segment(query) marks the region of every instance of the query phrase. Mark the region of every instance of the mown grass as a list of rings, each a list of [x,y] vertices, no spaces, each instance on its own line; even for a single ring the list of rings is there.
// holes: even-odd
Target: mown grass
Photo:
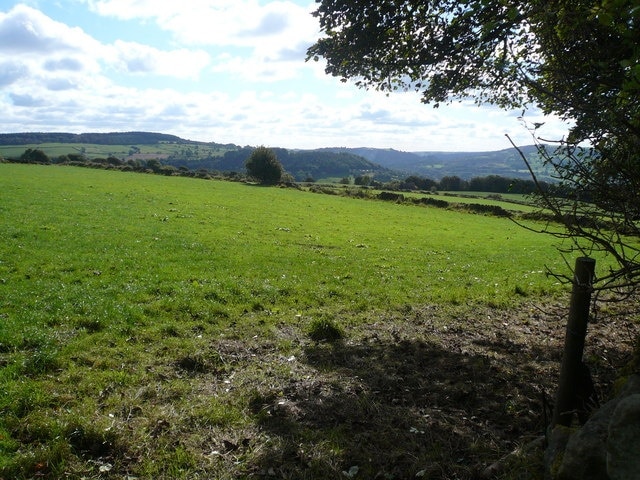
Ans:
[[[438,209],[314,194],[293,189],[263,188],[244,184],[64,167],[0,164],[0,478],[197,478],[246,478],[271,474],[267,452],[279,451],[284,463],[290,444],[277,446],[289,436],[279,436],[278,411],[292,408],[283,399],[294,378],[314,388],[314,375],[327,375],[328,353],[313,346],[313,341],[337,340],[380,319],[426,305],[512,308],[526,296],[558,296],[564,289],[543,274],[545,265],[564,268],[549,238],[525,230],[506,219]],[[317,432],[290,425],[300,444],[316,445],[303,454],[306,478],[326,478],[332,472],[340,476],[345,468],[344,436],[351,434],[340,424]],[[344,393],[361,399],[358,408],[368,416],[376,407],[351,383]],[[313,368],[298,364],[304,350],[318,362]],[[443,452],[424,452],[443,461]]]

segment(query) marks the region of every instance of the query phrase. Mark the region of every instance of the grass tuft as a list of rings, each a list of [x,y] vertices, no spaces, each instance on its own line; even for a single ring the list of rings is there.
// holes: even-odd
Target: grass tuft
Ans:
[[[324,341],[333,342],[340,340],[344,337],[344,331],[334,320],[325,318],[319,318],[311,321],[308,332],[309,337],[316,342]]]

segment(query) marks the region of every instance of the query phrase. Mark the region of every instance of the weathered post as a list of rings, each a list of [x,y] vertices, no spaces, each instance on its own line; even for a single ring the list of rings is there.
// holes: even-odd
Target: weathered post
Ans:
[[[592,287],[595,270],[595,260],[588,257],[581,257],[576,259],[574,276],[570,307],[566,330],[564,351],[560,374],[559,383],[551,428],[557,425],[570,426],[575,412],[577,401],[576,394],[583,376],[582,359],[589,315]]]

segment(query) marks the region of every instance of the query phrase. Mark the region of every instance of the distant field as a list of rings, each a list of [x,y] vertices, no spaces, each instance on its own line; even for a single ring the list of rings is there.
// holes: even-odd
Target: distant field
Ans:
[[[198,159],[223,155],[227,150],[223,148],[193,144],[171,143],[162,143],[150,145],[110,145],[63,143],[43,143],[39,144],[8,146],[0,146],[0,156],[7,158],[18,158],[27,148],[43,150],[49,157],[54,158],[68,154],[83,154],[90,158],[105,158],[112,156],[120,159],[139,158],[148,159],[152,158],[163,159],[169,156],[177,156],[194,160]]]
[[[419,198],[424,197],[436,200],[442,200],[452,204],[478,204],[496,206],[500,207],[508,211],[523,212],[531,212],[537,209],[531,205],[531,201],[526,194],[495,194],[484,192],[452,191],[454,192],[439,192],[426,194],[417,192],[403,192],[404,196]]]
[[[457,332],[451,341],[460,342],[467,326],[493,321],[487,309],[505,312],[537,299],[547,304],[567,290],[543,273],[546,266],[562,271],[565,267],[551,239],[520,228],[508,219],[424,207],[225,182],[66,167],[0,164],[0,478],[256,478],[280,474],[282,478],[336,478],[357,465],[364,479],[386,473],[412,478],[434,465],[450,479],[469,471],[458,459],[500,456],[512,445],[490,438],[485,441],[471,428],[454,447],[442,442],[451,418],[462,418],[460,402],[470,401],[467,381],[430,380],[427,390],[441,394],[429,416],[412,403],[420,398],[404,363],[392,363],[402,353],[413,363],[440,333]],[[434,366],[445,360],[460,367],[438,367],[437,371],[499,378],[506,374],[499,352],[470,357],[453,344],[426,357]],[[497,412],[506,418],[525,418],[531,391],[516,396],[512,379],[507,393],[496,391]],[[350,424],[346,419],[372,416],[390,419],[375,432],[367,430],[369,420]],[[347,338],[340,344],[323,344],[333,331]],[[382,364],[399,373],[370,376]],[[394,347],[376,349],[385,334]],[[329,420],[346,408],[356,409],[339,420]],[[514,322],[501,319],[496,325],[502,330]],[[395,450],[401,445],[414,453],[409,456]],[[325,420],[312,418],[325,408]],[[371,351],[377,360],[370,365],[366,359]],[[367,445],[377,445],[378,451],[366,451]],[[412,333],[401,330],[411,323]]]
[[[466,191],[461,192],[459,191],[452,191],[450,192],[437,192],[441,195],[448,196],[461,197],[466,197],[486,199],[492,197],[498,197],[508,202],[514,202],[527,203],[529,200],[529,195],[525,194],[507,193],[490,193],[486,192]]]

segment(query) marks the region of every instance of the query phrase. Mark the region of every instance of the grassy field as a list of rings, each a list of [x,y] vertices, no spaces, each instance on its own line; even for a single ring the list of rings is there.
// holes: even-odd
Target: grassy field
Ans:
[[[483,342],[500,341],[512,324],[525,325],[536,341],[515,332],[508,341],[527,343],[517,352],[519,364],[531,345],[550,343],[549,328],[532,309],[532,302],[551,303],[567,290],[543,274],[544,267],[565,268],[550,238],[529,232],[506,219],[445,210],[235,183],[65,167],[0,164],[0,478],[375,478],[466,478],[481,462],[493,460],[513,447],[513,435],[504,433],[510,422],[525,433],[537,422],[521,412],[532,408],[533,386],[521,379],[505,393],[506,384],[488,386],[481,382],[512,382],[522,373]],[[483,386],[494,405],[476,405],[475,382]],[[496,427],[480,413],[486,406],[506,418]],[[530,317],[513,323],[505,318],[515,308]]]

